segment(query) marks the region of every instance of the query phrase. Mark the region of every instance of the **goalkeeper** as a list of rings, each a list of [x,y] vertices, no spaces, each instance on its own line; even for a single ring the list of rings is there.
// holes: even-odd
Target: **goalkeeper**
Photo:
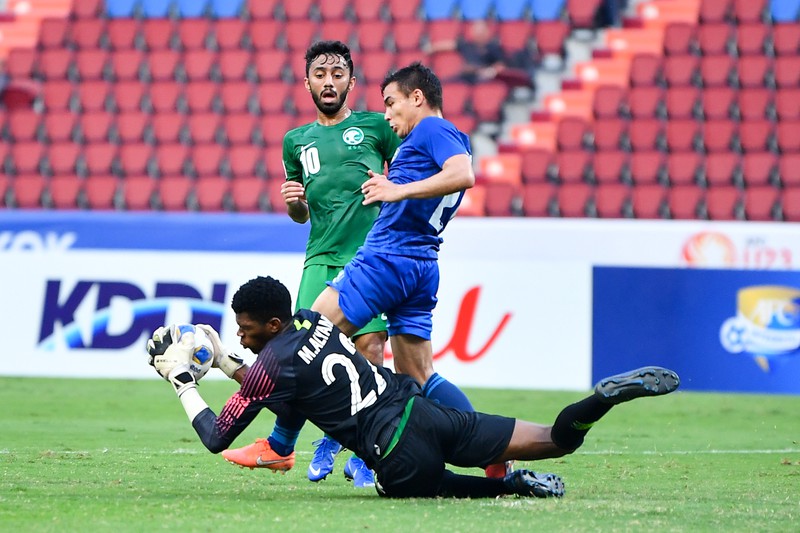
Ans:
[[[445,463],[461,467],[481,467],[508,460],[532,460],[561,457],[579,449],[588,430],[616,404],[641,397],[667,394],[677,389],[680,381],[674,372],[658,367],[649,367],[601,380],[590,396],[563,409],[551,426],[476,412],[466,412],[444,407],[423,397],[416,380],[372,364],[357,351],[349,339],[325,317],[308,309],[292,314],[289,290],[273,277],[258,277],[239,287],[232,300],[241,345],[259,354],[252,367],[244,365],[241,359],[223,347],[214,329],[202,326],[214,343],[214,364],[242,385],[216,416],[201,397],[189,365],[192,355],[193,339],[179,338],[173,328],[159,328],[148,343],[151,365],[172,384],[198,436],[212,453],[224,451],[264,408],[285,416],[303,416],[357,454],[376,472],[376,490],[386,497],[494,497],[507,494],[538,497],[563,496],[565,486],[556,474],[538,474],[530,470],[518,469],[502,478],[487,478],[453,473],[445,468]],[[285,470],[277,460],[272,466],[274,470]]]

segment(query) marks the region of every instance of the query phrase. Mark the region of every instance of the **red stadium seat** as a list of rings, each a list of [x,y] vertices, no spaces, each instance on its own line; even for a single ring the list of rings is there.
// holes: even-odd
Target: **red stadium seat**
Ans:
[[[395,54],[387,51],[378,50],[362,53],[359,61],[361,76],[358,77],[363,80],[368,85],[379,85],[385,77],[388,72],[394,68],[395,62]]]
[[[245,36],[247,32],[247,23],[237,18],[221,18],[216,20],[213,28],[214,42],[221,51],[232,51],[242,49]]]
[[[498,122],[501,117],[502,106],[508,94],[508,86],[501,82],[484,82],[475,87],[472,94],[472,108],[475,115],[479,121],[490,122]]]
[[[776,23],[772,29],[772,39],[774,52],[776,56],[792,56],[797,55],[800,51],[800,23],[794,22],[790,23]]]
[[[592,162],[592,153],[581,149],[578,150],[562,151],[557,152],[555,164],[556,176],[563,183],[574,183],[586,181]]]
[[[90,176],[85,179],[84,188],[85,200],[88,208],[94,210],[111,210],[115,208],[115,204],[117,192],[120,185],[116,177],[110,176]]]
[[[700,3],[700,7],[699,20],[704,24],[724,22],[732,7],[732,0],[717,0],[715,1],[705,1]]]
[[[240,177],[231,181],[231,186],[230,195],[234,210],[238,212],[257,212],[262,210],[262,205],[264,201],[265,188],[266,182],[262,179],[255,177]]]
[[[111,143],[93,143],[84,147],[84,159],[87,175],[109,175],[112,173],[114,164],[118,151],[118,146]]]
[[[736,29],[736,44],[738,56],[763,55],[765,51],[765,45],[771,32],[771,27],[760,23],[750,23],[739,25]]]
[[[355,32],[356,25],[352,22],[348,20],[328,20],[321,24],[320,29],[319,38],[322,40],[338,40],[347,43]]]
[[[39,55],[39,59],[37,67],[41,77],[47,80],[62,80],[66,79],[68,71],[74,60],[74,54],[71,50],[65,49],[48,49],[42,51]]]
[[[250,17],[254,19],[263,19],[265,18],[270,19],[274,18],[277,5],[281,3],[280,0],[246,0],[247,5],[246,10]]]
[[[523,214],[528,217],[546,217],[550,215],[550,207],[552,202],[554,202],[555,192],[555,188],[552,184],[541,182],[543,183],[529,183],[524,186],[522,204]]]
[[[292,88],[289,84],[281,81],[268,81],[260,84],[257,93],[261,113],[266,116],[283,113],[286,112],[289,93]],[[311,100],[310,96],[306,92],[305,99]]]
[[[82,190],[82,179],[75,175],[61,175],[50,178],[47,188],[52,206],[57,209],[78,209],[80,197]]]
[[[630,190],[626,185],[619,183],[597,185],[594,194],[595,206],[598,216],[602,218],[625,218],[630,198]]]
[[[283,163],[282,150],[282,146],[268,146],[264,152],[264,163],[268,178],[272,181],[283,181],[286,177]]]
[[[675,186],[667,190],[667,204],[671,218],[676,219],[695,219],[700,217],[700,208],[703,197],[703,190],[699,187],[691,185]]]
[[[632,188],[631,197],[631,204],[634,218],[653,219],[661,218],[661,212],[666,196],[666,189],[657,184],[650,184],[646,185],[639,185]]]
[[[155,153],[155,160],[158,176],[163,177],[179,176],[184,173],[188,154],[188,147],[182,144],[176,143],[167,143],[157,146]]]
[[[101,47],[102,43],[101,39],[106,35],[106,21],[101,17],[90,19],[82,19],[73,21],[69,28],[69,39],[74,47],[78,49],[96,49]]]
[[[77,99],[74,94],[73,89],[73,84],[65,80],[63,81],[49,81],[43,85],[42,101],[46,112],[63,111],[67,110],[78,111]]]
[[[501,217],[507,217],[512,216],[512,205],[516,196],[517,188],[511,184],[507,183],[488,183],[482,186],[485,191],[484,207],[486,216]],[[460,208],[458,213],[461,214]]]
[[[769,10],[767,0],[733,0],[733,19],[739,24],[758,23],[764,20],[765,12]]]
[[[215,113],[196,113],[188,116],[186,122],[188,138],[192,144],[203,144],[215,142],[216,132],[221,123],[221,116]]]
[[[384,5],[384,2],[376,2],[373,0],[353,0],[353,10],[356,18],[360,23],[378,21],[381,16],[381,11]]]
[[[666,157],[666,165],[667,179],[671,185],[694,185],[698,184],[698,177],[701,167],[701,156],[695,152],[686,151],[684,152],[673,153]]]
[[[575,117],[565,117],[559,123],[557,129],[557,145],[559,149],[566,150],[571,150],[580,149],[584,144],[584,140],[589,131],[589,126],[585,120]]]
[[[696,44],[696,25],[685,22],[679,22],[678,21],[668,23],[665,28],[664,37],[664,51],[665,55],[681,55],[693,53],[693,49]]]
[[[31,78],[34,74],[35,69],[34,67],[37,60],[37,55],[35,50],[31,49],[18,48],[14,48],[9,51],[6,63],[6,71],[11,80],[20,78],[25,79]]]
[[[156,182],[156,189],[158,204],[163,211],[185,211],[189,209],[190,194],[192,190],[193,185],[192,181],[187,178],[180,176],[166,176]]]
[[[200,211],[208,211],[215,212],[225,210],[227,198],[230,190],[230,182],[224,178],[207,176],[199,178],[195,184],[194,188],[197,205]]]
[[[628,122],[622,119],[616,118],[600,119],[595,121],[593,131],[594,146],[597,151],[614,150],[620,149],[623,137],[627,135],[628,126]]]
[[[189,160],[191,164],[192,173],[198,177],[217,176],[221,175],[221,166],[225,153],[225,147],[215,143],[209,143],[207,144],[197,145],[192,148],[189,155]]]
[[[736,184],[739,178],[741,159],[738,154],[730,152],[709,153],[703,162],[705,182],[711,187],[720,186],[732,186]]]
[[[745,88],[755,88],[767,86],[773,66],[771,57],[761,56],[750,56],[740,57],[736,65],[738,82],[740,87]]]
[[[764,186],[779,185],[778,168],[778,156],[771,152],[759,152],[747,153],[742,158],[741,173],[744,184],[746,188]]]
[[[129,143],[120,146],[119,155],[120,166],[122,174],[127,177],[132,176],[143,175],[148,172],[148,167],[152,158],[153,150],[151,146],[143,143]]]
[[[263,51],[278,49],[278,39],[282,38],[285,24],[281,21],[274,19],[258,19],[254,18],[250,23],[247,32],[247,34],[255,51],[259,53]]]
[[[592,175],[596,183],[601,184],[623,183],[629,180],[629,171],[628,167],[629,157],[629,153],[619,150],[614,151],[610,150],[595,153],[592,163]]]
[[[48,50],[53,49],[60,50],[66,47],[67,41],[67,37],[69,29],[69,22],[66,18],[60,17],[49,17],[41,20],[39,32],[38,43],[39,48],[43,50]]]
[[[786,188],[795,187],[800,187],[800,153],[791,153],[789,154],[781,154],[779,158],[779,173],[781,185]]]
[[[231,81],[221,85],[219,96],[219,100],[223,113],[241,113],[246,112],[257,106],[254,91],[254,86],[246,81]]]
[[[282,82],[282,78],[283,72],[287,69],[289,64],[287,51],[274,49],[270,50],[257,51],[253,56],[253,66],[256,76],[261,83],[270,82]],[[298,81],[302,81],[301,77]]]
[[[782,153],[795,153],[800,152],[800,120],[788,120],[778,123],[776,131],[776,140],[778,149]]]
[[[271,211],[278,213],[287,213],[287,206],[280,193],[281,184],[286,180],[276,178],[268,180],[266,187],[266,194]]]
[[[80,119],[80,136],[81,142],[87,143],[106,142],[109,140],[109,133],[115,118],[113,114],[103,111],[96,111],[83,114]]]
[[[391,18],[396,21],[408,20],[416,18],[419,16],[421,0],[387,0],[388,11]]]
[[[174,22],[170,19],[149,18],[142,21],[142,34],[145,48],[150,51],[158,51],[165,50],[170,47],[175,31]]]
[[[165,49],[151,52],[147,59],[147,67],[148,79],[154,82],[170,82],[176,80],[176,70],[180,61],[180,53],[174,50]]]
[[[761,120],[769,117],[769,110],[773,103],[773,91],[765,88],[751,88],[749,89],[742,89],[738,94],[736,98],[736,107],[739,113],[741,121],[757,120]]]
[[[299,18],[293,20],[291,19],[285,23],[285,31],[286,45],[290,52],[301,53],[308,47],[308,43],[315,41],[315,35],[319,32],[319,27],[318,23],[307,18]],[[296,4],[295,0],[289,4]]]
[[[156,187],[157,181],[147,176],[136,175],[134,176],[128,176],[121,181],[122,187],[122,196],[125,209],[138,211],[152,209],[153,201],[153,197]]]
[[[734,220],[738,218],[738,210],[741,209],[741,191],[733,186],[728,187],[718,187],[709,189],[705,195],[705,205],[708,216],[711,220]]]
[[[522,181],[527,184],[538,183],[544,183],[548,178],[550,166],[554,163],[554,155],[551,151],[544,149],[532,149],[521,152],[521,173]]]
[[[223,82],[242,81],[248,77],[248,71],[253,60],[252,56],[248,50],[236,49],[229,49],[219,52],[218,61],[219,72]]]
[[[786,89],[778,90],[775,94],[775,110],[778,120],[782,121],[787,120],[796,120],[800,119],[800,87],[793,89]]]
[[[32,174],[28,175],[18,175],[11,183],[11,187],[13,195],[14,203],[18,208],[29,209],[37,209],[42,207],[43,194],[46,186],[45,178],[37,174]]]
[[[768,221],[774,220],[776,205],[778,201],[780,191],[774,187],[768,186],[759,186],[755,187],[748,187],[744,192],[744,215],[747,220]]]
[[[208,81],[190,83],[186,85],[184,94],[186,99],[187,106],[190,113],[198,113],[218,110],[219,103],[218,101],[219,87],[216,83]]]
[[[696,56],[690,54],[682,55],[669,56],[665,59],[663,76],[666,83],[669,87],[679,87],[692,85],[695,77],[699,76],[700,64],[700,59]]]
[[[110,48],[115,51],[130,50],[137,46],[136,40],[140,32],[140,20],[133,18],[113,18],[108,21],[107,28],[107,32]]]
[[[169,113],[164,112],[153,116],[151,121],[152,131],[154,137],[154,141],[159,144],[170,143],[178,143],[181,139],[181,134],[185,121],[184,115],[175,112]]]
[[[737,93],[735,90],[729,87],[714,87],[703,90],[701,99],[702,105],[702,113],[705,120],[712,120],[729,119],[731,116],[731,111],[735,101]]]
[[[134,81],[128,82],[120,82],[113,84],[112,91],[113,109],[118,112],[137,112],[142,110],[142,102],[146,87],[144,84]]]
[[[773,143],[774,127],[773,123],[765,119],[760,120],[754,120],[742,122],[739,127],[738,135],[742,151],[747,152],[758,152],[770,149]]]
[[[196,50],[206,48],[206,44],[211,33],[211,19],[203,17],[193,18],[182,18],[177,21],[176,33],[181,48],[187,51]]]
[[[8,125],[8,133],[11,139],[15,142],[27,142],[35,140],[40,123],[41,115],[32,110],[26,109],[20,109],[9,114],[7,119]]]
[[[591,29],[595,27],[595,17],[600,4],[600,0],[566,0],[566,12],[572,28],[579,29]]]
[[[593,193],[593,187],[585,183],[569,183],[559,186],[556,192],[556,197],[559,216],[567,218],[582,217],[586,217],[588,212],[588,205]]]
[[[700,97],[700,91],[695,87],[687,86],[681,87],[674,87],[667,90],[665,97],[666,114],[671,120],[689,119],[694,118]]]
[[[263,158],[263,152],[261,148],[257,146],[246,144],[232,146],[228,152],[228,163],[231,174],[235,180],[242,178],[256,177],[261,178],[266,178],[266,173],[265,164]]]
[[[653,150],[636,152],[631,155],[629,166],[631,179],[637,187],[648,184],[658,184],[662,179],[662,175],[665,171],[665,156],[662,152]]]
[[[70,111],[58,111],[44,114],[43,127],[43,132],[45,140],[51,143],[58,142],[63,142],[72,140],[78,120],[78,115]]]
[[[508,183],[516,187],[520,185],[522,180],[522,157],[517,153],[501,153],[496,155],[483,157],[480,161],[480,174],[490,182],[499,183]]]
[[[112,98],[111,84],[102,80],[97,80],[93,81],[84,81],[78,85],[78,104],[79,108],[83,113],[98,112],[105,111],[108,107]]]
[[[119,141],[123,144],[140,142],[144,140],[145,129],[149,124],[150,116],[140,111],[123,112],[117,115],[115,131]]]
[[[289,90],[291,95],[291,102],[296,114],[316,114],[318,108],[303,85],[294,84]]]
[[[212,68],[216,66],[218,62],[217,55],[213,52],[200,48],[187,50],[184,54],[181,63],[186,82],[190,83],[201,81],[207,81],[212,79]]]
[[[662,142],[662,136],[664,132],[664,123],[658,119],[644,119],[632,121],[629,128],[629,135],[631,146],[634,151],[652,150],[658,148]]]
[[[717,55],[713,56],[702,57],[700,64],[700,75],[702,83],[704,87],[718,87],[730,85],[734,66],[734,58],[727,55]]]
[[[77,174],[77,165],[78,158],[81,152],[81,145],[71,142],[52,144],[47,151],[47,166],[50,174],[54,175]]]
[[[467,105],[471,98],[472,86],[464,82],[458,81],[452,81],[443,84],[443,113],[446,118],[454,115],[457,116],[465,113]]]
[[[631,61],[630,80],[631,87],[651,87],[657,85],[659,81],[663,67],[663,58],[654,54],[650,54],[640,53],[633,56]]]
[[[774,73],[775,83],[779,89],[788,88],[795,88],[800,87],[800,56],[784,56],[776,58],[774,68]]]
[[[676,119],[668,121],[665,134],[667,149],[671,152],[686,152],[694,150],[700,130],[700,124],[692,118],[687,119]]]
[[[142,71],[144,60],[144,54],[140,50],[131,49],[116,51],[110,55],[110,75],[114,82],[139,80]]]
[[[800,221],[800,188],[791,188],[783,191],[781,202],[783,216],[786,221],[791,221],[796,222]]]
[[[612,119],[620,117],[620,111],[623,107],[626,101],[627,96],[626,91],[622,87],[611,85],[601,85],[596,89],[593,104],[593,113],[596,119]]]
[[[537,22],[534,28],[534,33],[537,51],[540,56],[563,56],[565,52],[565,47],[564,43],[566,39],[570,34],[571,29],[569,25],[561,20],[546,20]],[[591,2],[596,0],[588,0]]]
[[[734,148],[734,140],[737,127],[737,124],[729,120],[720,119],[708,121],[703,124],[703,141],[704,147],[707,152],[714,152],[729,151]]]
[[[701,53],[706,56],[723,55],[727,54],[729,46],[733,40],[733,28],[725,22],[709,23],[698,26],[697,42]]]

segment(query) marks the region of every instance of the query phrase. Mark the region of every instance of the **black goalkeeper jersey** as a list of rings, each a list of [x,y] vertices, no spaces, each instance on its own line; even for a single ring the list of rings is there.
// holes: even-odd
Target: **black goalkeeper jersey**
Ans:
[[[214,453],[226,449],[263,408],[267,408],[280,415],[291,416],[301,415],[369,463],[377,459],[375,445],[382,430],[401,415],[409,399],[421,391],[415,380],[405,375],[397,375],[382,367],[374,366],[356,350],[351,340],[326,318],[315,312],[300,309],[282,332],[268,342],[246,374],[239,391],[229,399],[217,418],[209,408],[194,419],[194,426],[204,444]]]

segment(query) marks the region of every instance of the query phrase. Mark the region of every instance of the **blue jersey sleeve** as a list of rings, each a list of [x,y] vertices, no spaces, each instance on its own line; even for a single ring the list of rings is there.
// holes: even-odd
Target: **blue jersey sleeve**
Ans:
[[[430,117],[421,121],[415,129],[419,129],[415,138],[422,140],[421,145],[441,169],[449,158],[459,154],[471,155],[471,149],[468,137],[457,129],[451,122],[435,117]]]

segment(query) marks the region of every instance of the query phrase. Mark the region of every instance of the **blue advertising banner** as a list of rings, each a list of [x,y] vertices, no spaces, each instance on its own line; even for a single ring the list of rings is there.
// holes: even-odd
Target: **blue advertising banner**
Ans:
[[[297,224],[284,214],[194,213],[128,212],[36,211],[0,211],[0,251],[124,250],[164,250],[214,252],[255,252],[304,253],[310,224]]]
[[[653,364],[670,367],[680,373],[683,390],[800,394],[800,271],[695,270],[691,269],[595,267],[593,271],[593,341],[592,376],[594,381],[627,369]]]

